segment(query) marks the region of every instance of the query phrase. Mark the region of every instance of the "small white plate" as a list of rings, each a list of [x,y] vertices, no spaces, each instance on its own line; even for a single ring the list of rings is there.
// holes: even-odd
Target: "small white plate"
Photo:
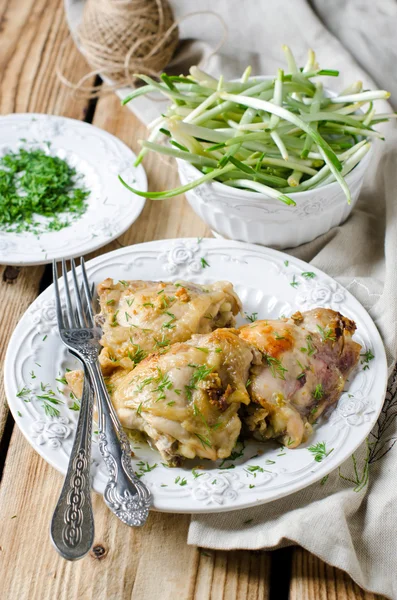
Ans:
[[[56,259],[80,256],[100,248],[124,233],[139,216],[145,203],[145,199],[134,195],[123,186],[118,179],[119,174],[130,184],[143,191],[147,191],[147,179],[143,167],[133,168],[135,155],[127,146],[118,139],[105,131],[87,123],[62,117],[39,114],[14,114],[0,117],[0,155],[23,148],[38,148],[47,149],[46,141],[50,143],[49,153],[64,159],[82,175],[81,181],[91,192],[87,199],[88,206],[86,212],[69,226],[55,232],[46,232],[38,236],[33,233],[8,233],[0,230],[0,264],[25,265],[44,264]]]
[[[120,249],[88,261],[87,268],[91,281],[98,283],[105,278],[170,280],[185,279],[204,284],[219,280],[231,280],[248,314],[258,313],[258,318],[275,318],[319,306],[328,307],[339,311],[357,323],[356,340],[363,345],[363,353],[370,348],[375,356],[366,369],[360,365],[331,416],[319,422],[310,441],[297,449],[281,449],[276,443],[247,442],[243,456],[234,461],[187,461],[182,468],[169,468],[162,465],[160,455],[143,443],[133,444],[135,469],[139,470],[143,463],[149,467],[143,478],[153,492],[155,510],[194,513],[229,511],[275,500],[301,489],[321,479],[347,459],[366,438],[376,421],[384,400],[387,378],[387,367],[383,344],[374,323],[356,299],[331,278],[304,262],[277,251],[249,244],[212,239],[183,239],[151,242]],[[52,285],[32,304],[19,323],[10,341],[5,364],[5,386],[10,407],[17,423],[31,444],[49,463],[62,472],[66,471],[78,414],[70,409],[74,401],[62,395],[62,386],[56,380],[68,368],[78,367],[78,363],[70,356],[60,341],[57,329]],[[64,402],[58,418],[46,418],[38,396],[42,394],[41,383],[50,386]],[[94,489],[100,493],[105,489],[106,473],[94,435],[92,472]],[[316,462],[308,446],[324,441],[331,452],[322,462]],[[25,396],[17,394],[25,387],[33,391]],[[301,273],[314,272],[313,279],[306,279]],[[204,256],[209,266],[203,269],[201,260]],[[250,471],[249,466],[260,467]],[[199,465],[205,468],[192,470]]]

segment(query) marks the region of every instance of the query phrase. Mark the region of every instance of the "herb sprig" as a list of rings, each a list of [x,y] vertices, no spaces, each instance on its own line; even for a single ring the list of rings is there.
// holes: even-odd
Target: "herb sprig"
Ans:
[[[327,451],[325,442],[318,442],[318,443],[309,447],[308,449],[314,456],[314,460],[317,462],[322,462],[325,458],[329,456],[334,449],[333,448],[328,451]]]

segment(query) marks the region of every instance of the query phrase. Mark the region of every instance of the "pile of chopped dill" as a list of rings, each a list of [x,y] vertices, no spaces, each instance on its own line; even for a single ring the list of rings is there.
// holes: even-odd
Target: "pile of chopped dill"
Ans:
[[[85,212],[87,208],[87,201],[90,191],[77,184],[80,178],[75,169],[64,160],[56,156],[51,156],[41,149],[21,149],[16,152],[10,152],[0,158],[0,230],[19,233],[24,232],[32,232],[36,234],[53,231],[58,231],[68,226]],[[45,217],[38,221],[37,216]]]

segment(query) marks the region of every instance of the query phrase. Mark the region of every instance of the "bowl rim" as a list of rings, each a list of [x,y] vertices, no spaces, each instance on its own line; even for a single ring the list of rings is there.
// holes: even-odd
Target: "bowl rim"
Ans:
[[[203,185],[208,185],[217,195],[238,197],[247,201],[247,202],[255,199],[261,201],[265,201],[269,204],[275,205],[279,205],[280,201],[276,199],[259,192],[226,186],[223,183],[212,180]],[[289,192],[287,195],[293,199],[306,199],[310,197],[319,190],[332,193],[334,189],[340,188],[339,183],[335,181],[313,189],[296,192]],[[361,170],[360,167],[368,162],[374,151],[375,140],[371,142],[371,148],[362,159],[345,177],[347,184],[352,179],[354,172]],[[198,179],[202,175],[201,171],[191,163],[176,157],[178,167],[178,171],[185,166],[195,171]],[[251,80],[270,80],[276,77],[273,75],[256,75],[249,78]],[[324,91],[332,96],[337,96],[336,92],[328,88],[324,87]],[[238,82],[240,78],[235,78],[230,81]],[[195,188],[193,189],[188,192],[194,192]],[[359,108],[358,112],[362,112]]]

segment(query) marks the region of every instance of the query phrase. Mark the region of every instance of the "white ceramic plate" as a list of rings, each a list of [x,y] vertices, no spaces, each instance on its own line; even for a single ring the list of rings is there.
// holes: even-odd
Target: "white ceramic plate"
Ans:
[[[375,356],[366,369],[360,365],[332,415],[318,424],[309,443],[297,449],[281,449],[276,443],[247,443],[242,457],[234,461],[187,461],[181,469],[163,466],[159,455],[144,444],[133,444],[135,455],[134,464],[138,470],[140,461],[154,468],[142,476],[153,492],[155,509],[173,512],[211,512],[232,510],[267,502],[292,493],[319,480],[348,458],[364,440],[376,421],[384,400],[387,377],[386,359],[382,342],[375,325],[357,300],[331,278],[303,262],[280,252],[248,244],[212,239],[183,239],[151,242],[117,250],[91,260],[87,265],[90,278],[97,283],[108,276],[118,279],[158,279],[172,280],[183,278],[200,283],[207,283],[222,279],[233,282],[248,314],[256,312],[259,318],[276,318],[296,311],[322,306],[338,310],[356,322],[358,330],[355,337],[365,350],[371,349]],[[78,366],[60,342],[57,332],[52,285],[32,304],[19,323],[11,339],[6,358],[5,379],[7,397],[15,420],[31,444],[49,463],[62,472],[66,471],[77,415],[70,407],[74,401],[62,395],[62,386],[55,380],[68,368]],[[41,382],[51,387],[64,402],[58,418],[47,418],[36,395],[42,395]],[[94,489],[100,493],[104,489],[106,473],[94,435],[92,472]],[[324,441],[331,452],[322,462],[316,462],[307,446]],[[301,273],[310,271],[316,275],[307,280]],[[24,387],[32,391],[24,396],[17,395]],[[202,269],[201,257],[210,265]],[[250,466],[259,466],[252,472],[246,469]],[[204,469],[192,470],[196,465],[202,465]]]
[[[14,114],[0,117],[0,156],[23,147],[48,149],[46,142],[50,142],[49,153],[64,159],[82,175],[82,182],[91,192],[87,199],[88,207],[85,213],[68,227],[56,232],[47,232],[38,236],[32,233],[7,233],[0,230],[0,264],[23,265],[44,264],[56,259],[73,257],[83,255],[105,245],[122,234],[139,217],[146,200],[132,194],[118,180],[119,173],[128,182],[143,191],[147,191],[147,179],[143,167],[133,168],[135,155],[124,143],[105,131],[87,123],[62,117],[39,114]]]

